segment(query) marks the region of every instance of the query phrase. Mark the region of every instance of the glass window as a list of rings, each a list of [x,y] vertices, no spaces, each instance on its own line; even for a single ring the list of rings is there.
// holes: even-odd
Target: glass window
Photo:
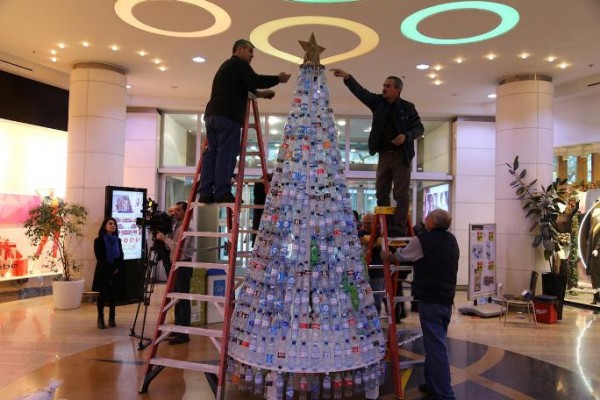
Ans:
[[[349,170],[362,171],[375,171],[378,160],[378,155],[371,156],[368,151],[368,138],[371,128],[371,118],[351,118],[349,121],[349,140],[350,144],[349,161]]]
[[[275,167],[276,161],[279,151],[279,149],[283,141],[283,135],[285,123],[287,122],[287,117],[283,116],[275,116],[273,115],[268,117],[268,142],[267,153],[268,167],[270,171],[273,171]]]
[[[567,159],[567,181],[570,182],[576,182],[577,180],[577,163],[578,157],[576,156],[568,156]]]
[[[192,167],[196,165],[197,142],[198,132],[198,114],[172,113],[164,113],[162,120],[162,149],[161,166],[179,167],[190,166]]]
[[[416,221],[422,221],[429,213],[435,209],[443,209],[449,212],[450,198],[450,182],[446,181],[417,181],[417,187],[416,208],[414,203],[413,205],[413,212],[416,217]]]

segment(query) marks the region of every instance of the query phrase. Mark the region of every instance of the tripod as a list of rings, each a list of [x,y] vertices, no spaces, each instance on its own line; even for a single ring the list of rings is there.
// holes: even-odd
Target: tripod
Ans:
[[[138,350],[143,350],[151,344],[152,339],[148,337],[144,337],[148,306],[150,305],[151,296],[154,291],[154,286],[156,274],[156,270],[158,263],[158,253],[152,246],[146,253],[145,259],[142,262],[142,271],[144,275],[142,282],[141,291],[135,317],[130,332],[129,336],[139,338]],[[144,309],[142,322],[141,333],[137,336],[135,329],[142,304],[144,305]]]

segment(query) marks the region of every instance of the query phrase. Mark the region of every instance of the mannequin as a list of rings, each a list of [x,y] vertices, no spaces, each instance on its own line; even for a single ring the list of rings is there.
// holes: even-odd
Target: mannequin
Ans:
[[[598,289],[600,288],[600,203],[596,203],[596,205],[590,214],[589,247],[587,262],[587,271],[591,278],[592,286],[595,290],[592,304],[600,303],[600,293]]]

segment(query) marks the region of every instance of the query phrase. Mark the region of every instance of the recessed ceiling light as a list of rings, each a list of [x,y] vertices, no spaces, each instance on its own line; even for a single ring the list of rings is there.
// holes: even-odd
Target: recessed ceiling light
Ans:
[[[163,65],[162,64],[159,68],[159,70],[163,72],[167,70],[167,67]]]
[[[58,47],[62,49],[66,48],[66,44],[62,42],[60,42],[57,44],[57,48]]]
[[[128,89],[130,89],[132,86],[129,84],[127,84],[126,87]]]
[[[53,55],[56,55],[57,53],[57,51],[53,49],[51,51],[50,49],[50,53]]]
[[[428,77],[432,79],[435,79],[438,75],[434,73],[430,73],[429,75],[428,73]]]
[[[57,62],[58,59],[55,57],[51,57],[51,61],[53,62]]]
[[[86,41],[82,41],[84,42],[81,42],[81,45],[86,48],[90,46],[90,43]]]
[[[569,65],[567,62],[563,62],[559,64],[558,63],[558,67],[562,69],[566,69]]]
[[[444,83],[440,80],[438,79],[433,82],[436,86],[442,85],[440,84]]]
[[[200,63],[202,63],[206,61],[206,59],[200,56],[193,57],[193,62]]]
[[[159,58],[156,58],[152,60],[153,62],[154,63],[158,65],[159,64],[162,62]]]
[[[111,50],[116,51],[120,50],[119,49],[119,46],[115,45],[112,45],[110,46]]]
[[[430,44],[441,45],[453,45],[477,42],[486,40],[504,34],[516,26],[519,20],[519,13],[513,8],[503,4],[487,1],[458,1],[438,5],[423,9],[412,14],[403,21],[400,28],[401,32],[407,37],[416,41]],[[450,11],[461,10],[465,9],[486,11],[496,14],[500,17],[500,24],[495,28],[485,33],[471,37],[457,38],[436,38],[423,35],[418,29],[419,24],[426,19],[434,15]]]
[[[346,121],[345,119],[341,119],[343,120],[338,120],[337,123],[339,126],[345,126],[347,122]]]
[[[415,67],[420,70],[424,70],[429,69],[430,66],[427,64],[420,64]]]
[[[556,61],[557,58],[554,56],[550,56],[546,58],[546,62],[547,61],[551,63],[555,61]]]
[[[137,52],[137,54],[143,57],[147,55],[147,52],[143,50],[141,50]]]
[[[487,97],[491,99],[494,99],[498,96],[494,93],[490,94],[488,94]]]
[[[524,59],[525,59],[529,58],[531,54],[526,52],[524,52],[519,55],[519,58]]]
[[[491,61],[497,58],[498,57],[497,55],[493,53],[490,53],[485,56],[487,59]]]
[[[455,60],[455,62],[459,64],[463,63],[464,59],[461,57],[457,57]]]
[[[437,71],[440,71],[443,67],[440,65],[438,64],[434,66],[433,69]]]

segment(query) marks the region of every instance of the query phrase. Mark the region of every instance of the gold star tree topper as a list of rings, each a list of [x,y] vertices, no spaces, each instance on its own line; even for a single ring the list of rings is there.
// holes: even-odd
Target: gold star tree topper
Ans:
[[[315,38],[314,33],[311,33],[309,41],[299,41],[300,45],[301,45],[305,52],[303,64],[320,65],[320,54],[326,49],[323,47],[318,45]]]

